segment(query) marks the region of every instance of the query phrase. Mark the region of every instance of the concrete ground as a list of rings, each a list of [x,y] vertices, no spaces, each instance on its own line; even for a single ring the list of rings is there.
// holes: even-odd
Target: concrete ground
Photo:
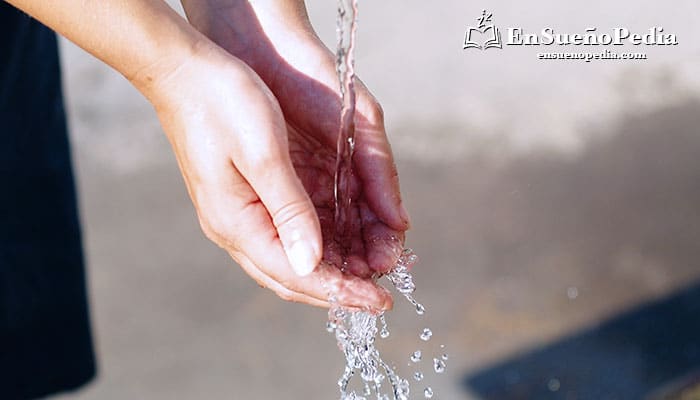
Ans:
[[[392,334],[381,348],[406,376],[414,371],[405,365],[415,348],[437,355],[444,343],[450,356],[447,375],[428,377],[439,399],[493,398],[463,381],[534,349],[543,348],[700,283],[700,112],[698,24],[699,5],[691,0],[674,2],[673,8],[653,1],[587,2],[583,6],[545,0],[535,5],[512,1],[466,3],[450,0],[437,3],[387,0],[362,4],[357,69],[384,105],[399,167],[404,196],[414,221],[407,242],[422,259],[416,268],[417,296],[429,310],[420,318],[402,301],[388,317]],[[343,364],[332,337],[326,333],[324,311],[281,301],[252,282],[225,254],[202,236],[176,165],[150,106],[119,76],[73,46],[63,42],[64,70],[87,253],[92,313],[100,369],[98,379],[82,391],[54,397],[61,400],[160,399],[337,399],[336,383]],[[537,61],[535,49],[508,49],[478,53],[461,50],[465,26],[472,24],[485,5],[491,8],[496,22],[506,26],[522,25],[534,29],[551,24],[565,30],[626,25],[643,30],[660,24],[679,34],[680,46],[652,49],[649,61],[581,63]],[[333,42],[333,2],[312,1],[309,6],[312,19],[326,42]],[[418,340],[418,332],[426,325],[435,333],[428,347]],[[567,397],[576,387],[549,390]],[[541,375],[539,384],[548,385],[553,377]],[[644,363],[645,349],[639,349],[638,366]],[[501,398],[529,398],[512,392]],[[697,363],[680,372],[692,375]]]

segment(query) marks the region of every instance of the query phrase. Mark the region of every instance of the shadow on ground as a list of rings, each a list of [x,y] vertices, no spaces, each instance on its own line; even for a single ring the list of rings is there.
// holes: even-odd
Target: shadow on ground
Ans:
[[[700,370],[700,321],[697,317],[700,313],[700,284],[665,299],[649,304],[612,319],[602,324],[488,368],[466,378],[465,383],[485,399],[567,399],[644,399],[665,386],[692,376]]]
[[[695,99],[640,115],[631,113],[620,120],[615,134],[604,135],[590,143],[582,153],[574,157],[554,156],[530,157],[492,170],[484,184],[491,199],[490,212],[474,217],[470,228],[480,227],[487,259],[484,274],[501,274],[492,281],[515,280],[514,288],[531,286],[545,294],[524,294],[522,289],[505,294],[485,289],[470,311],[473,333],[482,330],[500,332],[489,340],[498,360],[474,367],[464,379],[465,386],[484,399],[514,400],[519,399],[642,399],[657,395],[664,387],[696,375],[700,369],[700,286],[698,282],[700,243],[700,104]],[[527,343],[529,336],[530,346],[494,345],[497,340]],[[552,289],[566,294],[544,306]],[[492,303],[488,317],[475,309]],[[538,296],[547,313],[535,312]],[[511,188],[510,193],[497,193],[504,188]],[[509,312],[516,320],[506,322]],[[472,337],[465,341],[478,346]]]

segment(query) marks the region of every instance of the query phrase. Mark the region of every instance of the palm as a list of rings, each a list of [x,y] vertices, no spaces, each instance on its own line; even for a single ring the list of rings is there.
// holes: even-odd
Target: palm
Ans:
[[[373,148],[371,129],[380,129],[361,115],[357,117],[356,144],[357,155],[353,160],[353,174],[349,182],[351,202],[346,243],[335,240],[335,198],[334,191],[337,139],[339,131],[340,101],[338,95],[319,80],[336,81],[333,63],[327,61],[315,73],[315,79],[304,76],[288,62],[281,62],[276,66],[273,79],[268,79],[268,84],[280,103],[287,122],[290,153],[298,175],[316,207],[324,237],[324,260],[362,277],[368,277],[376,271],[384,272],[393,265],[401,249],[404,237],[403,232],[391,228],[381,220],[367,199],[366,194],[389,189],[374,187],[360,176],[373,173],[372,167],[359,163],[363,160],[373,165],[377,164],[377,160],[368,160],[368,154],[377,157],[383,152]],[[327,50],[317,47],[308,50],[327,55]],[[269,75],[266,68],[259,68],[262,76]]]
[[[334,178],[336,157],[335,148],[321,142],[314,136],[297,130],[290,126],[289,145],[293,163],[298,175],[316,207],[324,238],[324,260],[359,276],[368,277],[376,271],[383,272],[393,264],[401,247],[403,233],[391,229],[378,219],[367,203],[362,190],[362,184],[356,176],[352,176],[350,185],[353,189],[351,193],[352,202],[349,211],[350,219],[348,228],[349,232],[349,243],[342,243],[335,239],[335,219]]]

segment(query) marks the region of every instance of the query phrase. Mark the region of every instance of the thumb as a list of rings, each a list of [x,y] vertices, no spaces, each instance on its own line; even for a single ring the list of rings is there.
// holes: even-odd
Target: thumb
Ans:
[[[305,276],[313,272],[321,260],[322,252],[322,241],[320,225],[315,209],[294,171],[290,161],[288,169],[291,173],[281,174],[272,178],[267,190],[263,189],[259,192],[263,203],[269,212],[290,264],[298,276]]]
[[[257,140],[265,141],[252,146],[241,146],[241,150],[248,149],[249,151],[234,156],[234,163],[256,193],[268,212],[275,227],[289,262],[297,276],[305,276],[314,271],[322,258],[322,234],[315,208],[295,171],[290,158],[286,141],[278,135],[272,135],[265,140],[259,136]]]

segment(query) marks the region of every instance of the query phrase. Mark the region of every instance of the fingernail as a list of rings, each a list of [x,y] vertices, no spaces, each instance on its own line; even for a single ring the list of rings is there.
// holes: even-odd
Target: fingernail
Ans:
[[[309,244],[302,240],[295,240],[289,249],[285,249],[288,259],[293,269],[298,276],[303,277],[308,275],[316,269],[316,258],[315,253]]]
[[[393,298],[390,292],[386,291],[387,293],[384,303],[382,305],[382,309],[385,311],[391,311],[389,310],[393,309]]]
[[[409,215],[403,203],[400,203],[399,211],[400,213],[401,218],[406,224],[409,228],[411,226],[410,219]]]

